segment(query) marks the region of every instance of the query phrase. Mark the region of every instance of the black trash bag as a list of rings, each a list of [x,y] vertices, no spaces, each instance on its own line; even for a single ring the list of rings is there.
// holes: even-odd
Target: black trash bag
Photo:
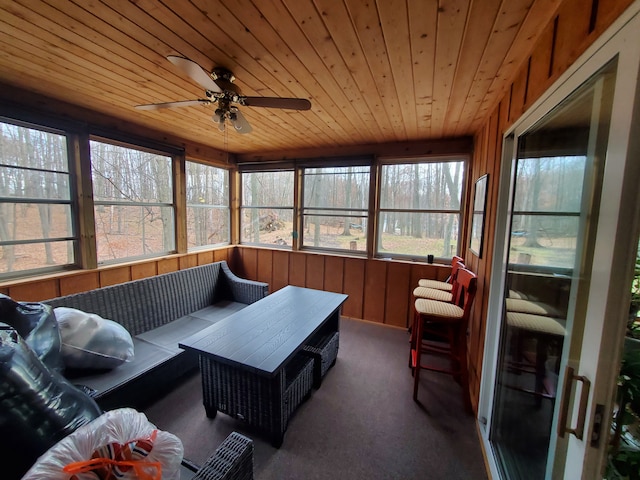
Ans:
[[[61,346],[61,337],[57,321],[51,306],[40,303],[17,302],[5,295],[0,294],[0,321],[9,325],[17,331],[40,359],[49,368],[61,372],[64,368]]]
[[[36,355],[14,328],[0,322],[0,461],[3,479],[20,479],[35,461],[51,447],[74,430],[100,416],[101,410],[93,399],[75,387],[57,372],[48,368]]]

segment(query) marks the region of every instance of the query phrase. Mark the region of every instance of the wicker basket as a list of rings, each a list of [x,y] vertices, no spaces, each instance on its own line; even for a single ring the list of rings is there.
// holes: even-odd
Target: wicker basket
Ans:
[[[200,363],[203,391],[203,401],[207,415],[212,419],[218,411],[242,420],[264,432],[270,437],[273,445],[277,447],[281,445],[284,433],[287,427],[289,418],[295,410],[310,394],[314,381],[313,369],[314,363],[312,359],[302,354],[296,354],[276,376],[270,378],[245,370],[213,361],[205,356],[200,356]]]
[[[331,332],[329,333],[323,333],[311,339],[309,343],[303,346],[302,352],[310,356],[314,359],[314,388],[320,388],[322,380],[328,371],[335,363],[337,357],[339,345],[339,332]]]

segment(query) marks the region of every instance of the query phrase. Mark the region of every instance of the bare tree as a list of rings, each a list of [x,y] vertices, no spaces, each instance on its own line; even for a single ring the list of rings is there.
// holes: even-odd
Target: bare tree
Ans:
[[[539,199],[542,179],[541,176],[541,159],[539,158],[525,160],[533,166],[533,170],[531,174],[531,187],[527,197],[527,206],[529,210],[534,210]],[[541,247],[538,238],[537,228],[535,224],[535,217],[531,215],[526,215],[524,228],[526,232],[525,241],[523,246],[537,248]]]
[[[443,170],[444,178],[452,202],[453,201],[460,198],[460,193],[458,189],[458,186],[460,182],[461,168],[461,164],[457,162],[447,164]],[[455,219],[453,215],[449,215],[447,220],[444,225],[444,229],[443,256],[447,257],[453,254],[450,250],[453,226]],[[451,174],[450,166],[455,166],[453,178]],[[459,208],[459,205],[451,205],[455,208]]]
[[[344,208],[351,208],[351,200],[352,178],[352,167],[348,167],[347,172],[344,193],[345,191]],[[343,229],[343,236],[350,236],[350,217],[345,217],[343,221],[344,224]]]

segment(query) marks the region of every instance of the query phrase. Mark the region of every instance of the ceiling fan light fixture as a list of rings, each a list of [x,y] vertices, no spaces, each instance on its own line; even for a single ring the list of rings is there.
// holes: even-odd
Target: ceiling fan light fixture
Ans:
[[[232,124],[237,131],[242,134],[250,133],[252,130],[251,126],[244,116],[240,110],[233,106],[229,114],[229,118]]]
[[[212,117],[212,120],[216,123],[220,123],[224,118],[224,114],[225,114],[224,110],[220,109],[216,109]]]

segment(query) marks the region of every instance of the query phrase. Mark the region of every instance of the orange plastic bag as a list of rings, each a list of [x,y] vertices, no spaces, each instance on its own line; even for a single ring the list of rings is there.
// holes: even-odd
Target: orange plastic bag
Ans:
[[[101,457],[92,459],[87,461],[75,462],[64,467],[63,471],[74,474],[94,471],[101,480],[113,480],[118,479],[122,472],[128,472],[132,469],[139,480],[162,480],[162,468],[160,462],[135,461],[127,461],[123,460],[119,461]],[[102,474],[96,472],[106,472],[106,477]]]
[[[145,460],[152,450],[154,442],[159,432],[155,429],[149,437],[134,440],[125,444],[113,443],[102,446],[96,450],[90,460],[69,463],[63,468],[64,472],[75,474],[92,471],[101,480],[117,480],[134,473],[136,478],[140,480],[162,480],[162,466],[160,462],[154,462]]]

